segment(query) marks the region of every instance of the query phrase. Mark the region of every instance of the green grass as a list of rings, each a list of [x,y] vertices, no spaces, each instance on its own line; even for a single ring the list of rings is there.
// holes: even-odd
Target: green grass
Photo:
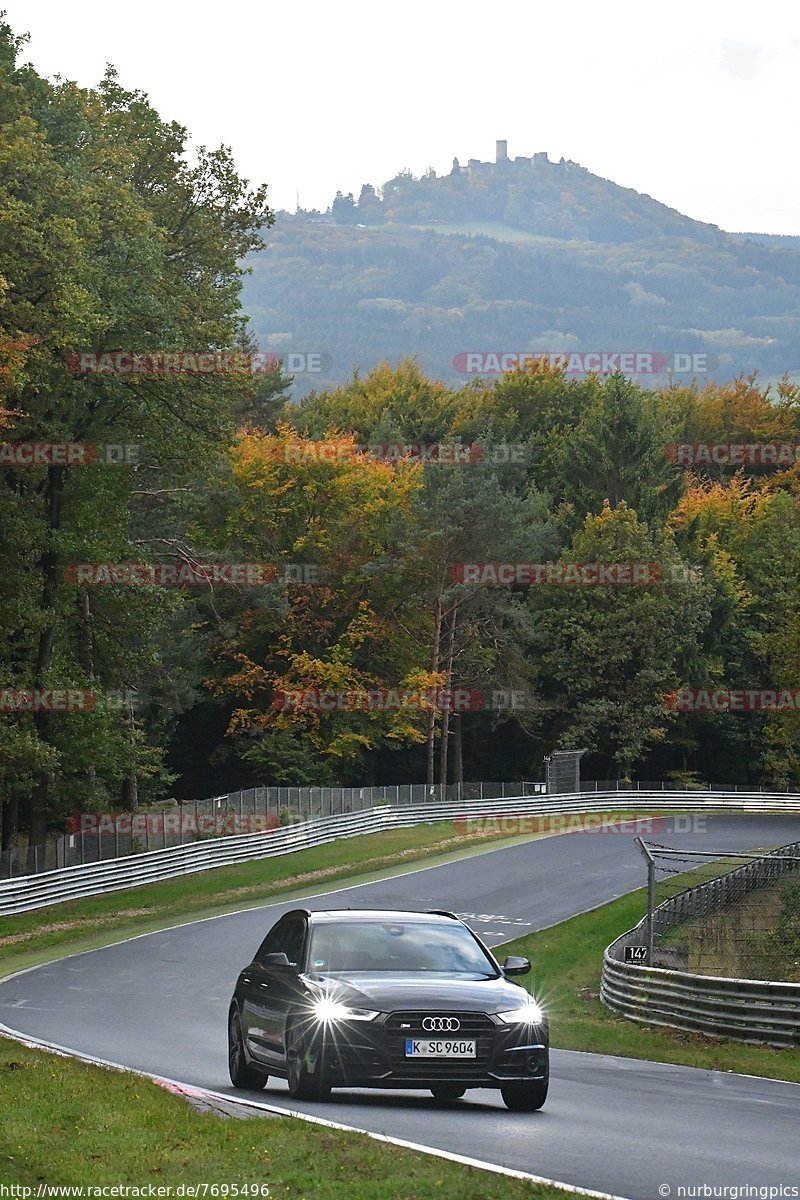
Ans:
[[[575,1193],[504,1177],[376,1141],[365,1135],[313,1126],[292,1118],[227,1119],[195,1111],[182,1099],[143,1078],[28,1049],[0,1037],[0,1183],[36,1188],[38,1184],[168,1186],[199,1183],[237,1185],[268,1185],[270,1200],[344,1200],[541,1200]]]
[[[508,942],[498,953],[526,955],[534,965],[529,986],[549,1013],[553,1047],[765,1076],[800,1083],[800,1055],[796,1050],[754,1046],[638,1023],[613,1013],[601,1003],[599,996],[603,949],[617,937],[638,923],[646,911],[646,893],[643,888],[588,913],[574,917],[552,928]]]
[[[753,890],[730,902],[721,910],[703,917],[687,921],[669,931],[664,942],[683,949],[688,962],[687,970],[697,974],[790,982],[800,982],[800,877],[796,872],[793,884],[791,877]]]
[[[487,221],[472,221],[457,223],[430,223],[412,226],[412,228],[431,230],[438,233],[468,236],[485,236],[499,241],[532,244],[542,244],[565,245],[565,239],[531,233],[501,222]]]

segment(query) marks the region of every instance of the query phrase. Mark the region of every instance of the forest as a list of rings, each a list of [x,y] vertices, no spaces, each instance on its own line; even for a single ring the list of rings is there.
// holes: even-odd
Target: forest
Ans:
[[[602,179],[577,165],[547,162],[474,177],[428,175],[418,180],[406,172],[377,189],[365,184],[357,201],[340,193],[326,214],[278,212],[267,249],[250,254],[242,299],[259,346],[283,355],[321,355],[319,367],[295,373],[292,396],[346,383],[355,365],[366,371],[383,361],[415,356],[425,371],[457,387],[468,381],[460,362],[465,352],[650,351],[668,360],[660,375],[642,375],[638,382],[651,387],[699,379],[721,383],[757,371],[765,382],[800,378],[800,239],[729,233],[692,220],[645,196]],[[692,353],[704,355],[701,372],[685,369]]]
[[[242,179],[224,146],[186,162],[186,129],[162,120],[141,93],[124,90],[112,69],[94,91],[44,79],[18,61],[21,45],[4,25],[0,37],[3,208],[0,212],[0,437],[2,610],[0,648],[0,812],[3,850],[21,836],[38,843],[74,812],[127,810],[168,797],[190,798],[254,784],[316,784],[542,778],[543,756],[554,748],[586,747],[585,776],[800,786],[800,590],[800,389],[788,376],[768,384],[751,375],[644,386],[618,373],[577,378],[545,360],[455,385],[386,338],[378,362],[358,364],[341,383],[292,397],[292,380],[276,367],[250,369],[265,346],[242,306],[246,264],[269,276],[274,222],[265,187]],[[332,259],[324,272],[296,263],[297,285],[324,320],[334,305],[344,330],[361,302],[335,290],[341,267]],[[551,266],[548,301],[589,307],[593,298]],[[774,702],[682,705],[681,696],[745,692],[777,696]],[[372,305],[376,338],[406,322],[398,310]],[[711,231],[706,251],[728,255],[731,278],[751,267]],[[513,338],[513,325],[486,323],[480,343]],[[617,306],[598,270],[595,288],[613,322]],[[78,370],[87,355],[107,355],[116,370]],[[436,290],[434,251],[414,268]],[[431,243],[460,256],[459,242],[430,233]],[[745,253],[769,255],[795,253],[753,244]],[[476,241],[475,261],[500,252]]]

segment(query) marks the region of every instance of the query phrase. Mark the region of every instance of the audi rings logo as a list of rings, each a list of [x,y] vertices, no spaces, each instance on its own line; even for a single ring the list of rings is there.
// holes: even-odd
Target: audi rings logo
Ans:
[[[460,1027],[460,1019],[446,1016],[438,1017],[429,1016],[424,1018],[422,1022],[422,1028],[428,1032],[456,1032]]]

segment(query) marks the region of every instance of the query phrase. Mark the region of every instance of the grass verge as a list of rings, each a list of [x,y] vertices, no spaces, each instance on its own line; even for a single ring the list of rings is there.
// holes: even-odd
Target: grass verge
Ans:
[[[785,876],[780,881],[760,887],[729,903],[720,911],[684,923],[669,932],[664,943],[680,947],[688,961],[687,970],[697,974],[800,983],[800,872],[795,871],[793,876]]]
[[[599,997],[603,949],[639,921],[646,911],[646,890],[642,889],[546,930],[514,940],[495,952],[499,954],[518,954],[530,957],[533,967],[531,987],[550,1015],[552,1043],[555,1047],[763,1076],[800,1083],[800,1056],[796,1050],[754,1046],[656,1026],[643,1025],[616,1014],[602,1004]]]
[[[575,1195],[569,1191],[500,1176],[370,1139],[366,1135],[312,1126],[293,1118],[226,1119],[213,1114],[199,1114],[183,1100],[146,1079],[33,1050],[0,1037],[0,1182],[35,1189],[41,1184],[82,1186],[123,1185],[147,1189],[191,1184],[228,1185],[228,1195],[255,1196],[254,1185],[268,1187],[270,1200],[343,1200],[538,1200]]]

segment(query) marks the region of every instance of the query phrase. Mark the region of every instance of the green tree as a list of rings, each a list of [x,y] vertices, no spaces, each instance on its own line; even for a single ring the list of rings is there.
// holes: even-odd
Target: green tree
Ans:
[[[653,746],[664,741],[675,718],[665,703],[669,693],[680,685],[685,658],[692,653],[708,615],[707,586],[685,570],[670,535],[650,531],[624,501],[614,509],[607,505],[599,515],[589,515],[567,551],[561,556],[560,563],[624,563],[659,564],[658,582],[646,585],[594,586],[546,584],[530,588],[529,602],[537,623],[531,645],[541,694],[549,711],[555,743],[564,748],[586,747],[596,759],[625,779]]]
[[[258,229],[271,221],[264,187],[252,191],[237,175],[228,149],[200,150],[195,167],[184,162],[186,132],[178,124],[163,122],[142,93],[125,91],[110,69],[97,90],[82,90],[69,83],[50,84],[16,62],[21,45],[5,24],[0,29],[0,184],[6,201],[0,209],[0,249],[6,286],[0,309],[0,337],[31,343],[7,391],[15,441],[146,445],[155,478],[176,488],[231,428],[231,403],[250,384],[247,379],[191,375],[77,375],[71,361],[76,352],[203,350],[233,349],[244,334],[244,320],[238,305],[242,257],[260,244]],[[69,561],[116,561],[117,556],[151,557],[160,539],[149,540],[149,519],[135,499],[133,473],[109,467],[104,474],[58,463],[37,467],[3,467],[4,508],[14,512],[17,524],[0,551],[13,560],[11,591],[15,600],[5,630],[5,678],[40,691],[54,686],[117,687],[152,657],[164,598],[158,595],[119,596],[112,590],[91,593],[64,578]],[[6,736],[28,765],[18,795],[31,846],[40,843],[77,775],[113,787],[131,766],[130,719],[99,709],[83,726],[92,736],[76,737],[78,716],[44,710],[4,717]],[[16,814],[6,811],[14,838]]]
[[[419,596],[430,616],[430,641],[426,651],[428,668],[447,692],[464,685],[487,693],[520,685],[524,670],[517,646],[526,624],[524,606],[504,588],[486,588],[463,582],[459,566],[473,563],[537,561],[553,553],[557,539],[546,498],[531,485],[515,490],[507,478],[515,471],[483,466],[446,468],[432,465],[426,468],[424,485],[416,497],[411,541],[403,550],[412,570],[412,591]],[[437,712],[429,710],[426,737],[426,781],[433,784]],[[450,722],[449,708],[441,716],[440,781],[446,783]]]
[[[575,507],[576,514],[599,513],[606,502],[615,507],[624,502],[653,527],[662,523],[682,492],[683,482],[680,471],[668,462],[665,452],[670,430],[657,394],[646,391],[617,374],[608,378],[594,390],[591,403],[583,410],[577,423],[559,438],[557,452],[557,468],[563,482],[563,498]]]

